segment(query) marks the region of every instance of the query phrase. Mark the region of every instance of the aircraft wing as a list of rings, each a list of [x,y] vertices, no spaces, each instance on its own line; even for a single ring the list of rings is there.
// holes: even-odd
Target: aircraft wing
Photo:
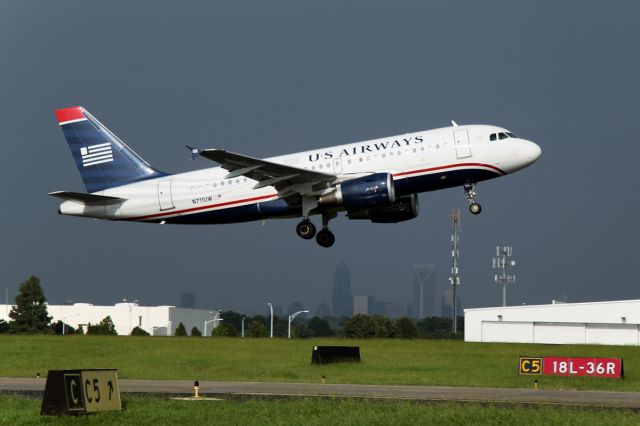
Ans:
[[[267,161],[218,149],[195,149],[188,146],[194,156],[200,155],[221,164],[221,167],[230,172],[224,177],[228,179],[240,176],[245,176],[259,182],[253,187],[256,189],[268,186],[273,186],[279,191],[290,186],[298,184],[307,184],[313,186],[317,184],[333,182],[336,179],[336,175],[307,170],[282,164]]]

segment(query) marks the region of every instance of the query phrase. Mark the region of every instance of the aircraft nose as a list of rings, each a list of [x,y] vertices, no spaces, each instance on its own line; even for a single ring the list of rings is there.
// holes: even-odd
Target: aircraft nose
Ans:
[[[525,161],[529,164],[533,163],[540,157],[542,152],[541,147],[537,144],[531,141],[523,140],[523,144],[522,153]]]

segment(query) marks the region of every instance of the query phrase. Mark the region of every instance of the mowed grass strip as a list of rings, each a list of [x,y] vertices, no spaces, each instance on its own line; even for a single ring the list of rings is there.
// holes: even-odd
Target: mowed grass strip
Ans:
[[[17,395],[0,395],[0,425],[33,424],[77,424],[116,425],[126,424],[147,425],[169,424],[280,425],[349,425],[356,424],[361,425],[470,424],[564,425],[569,424],[637,425],[640,420],[640,415],[629,410],[611,410],[539,405],[526,406],[465,404],[449,403],[419,403],[403,401],[348,399],[293,398],[272,400],[262,399],[207,401],[176,401],[165,398],[128,396],[124,398],[125,410],[118,412],[106,412],[88,416],[71,417],[39,416],[40,401]]]
[[[640,347],[616,346],[550,345],[466,343],[462,341],[378,339],[364,340],[338,339],[263,339],[167,337],[95,336],[29,336],[1,335],[0,340],[0,377],[34,377],[38,372],[43,378],[49,369],[117,368],[120,379],[143,379],[296,382],[320,382],[323,374],[329,383],[419,385],[491,387],[532,387],[536,378],[543,389],[588,389],[630,391],[640,391]],[[619,357],[624,359],[625,379],[571,378],[536,376],[519,376],[517,372],[519,355]],[[310,365],[313,345],[337,345],[360,346],[362,362],[322,365]]]

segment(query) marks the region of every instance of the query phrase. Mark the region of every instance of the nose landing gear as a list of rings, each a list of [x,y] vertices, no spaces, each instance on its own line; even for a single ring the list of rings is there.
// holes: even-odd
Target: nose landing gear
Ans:
[[[471,183],[468,183],[463,186],[467,200],[469,201],[469,210],[471,214],[477,215],[481,212],[482,208],[480,204],[475,201],[475,196],[477,195],[475,191],[475,184]]]

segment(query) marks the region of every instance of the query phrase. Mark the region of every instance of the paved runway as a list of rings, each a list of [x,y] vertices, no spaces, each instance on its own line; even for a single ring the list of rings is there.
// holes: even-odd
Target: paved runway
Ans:
[[[226,382],[200,381],[200,394],[206,396],[221,396],[225,394],[255,396],[312,396],[374,398],[431,401],[443,401],[528,404],[550,404],[629,408],[640,410],[640,392],[575,391],[569,390],[549,390],[455,387],[420,386],[364,385],[336,384],[246,382]],[[193,381],[119,380],[121,393],[184,394],[193,394]],[[46,379],[0,378],[0,391],[43,391]]]

